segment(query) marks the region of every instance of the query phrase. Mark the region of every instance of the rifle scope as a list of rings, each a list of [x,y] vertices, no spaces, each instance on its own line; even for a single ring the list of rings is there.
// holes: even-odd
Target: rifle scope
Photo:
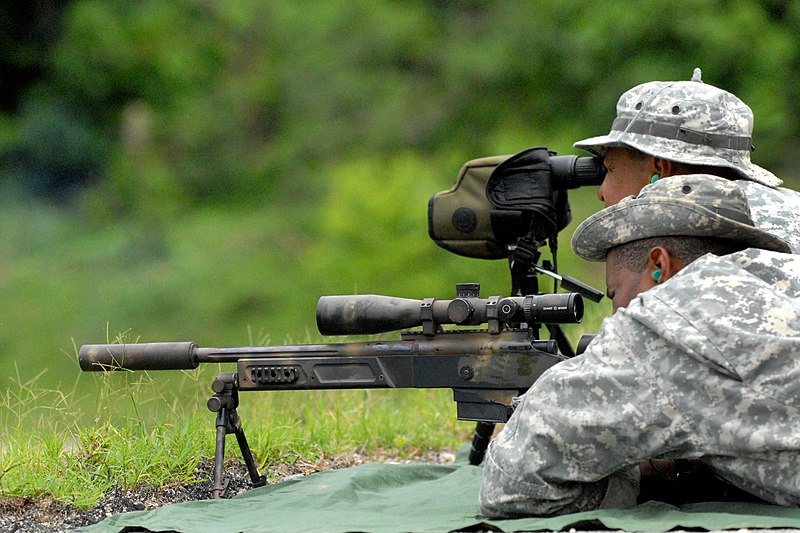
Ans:
[[[579,293],[564,294],[547,294],[512,297],[496,297],[485,299],[474,297],[461,297],[451,300],[426,299],[422,300],[376,295],[353,295],[323,296],[318,301],[316,315],[319,332],[324,335],[356,335],[373,334],[417,327],[430,320],[436,324],[480,325],[493,318],[505,323],[551,324],[562,323],[579,323],[583,317],[583,299]]]

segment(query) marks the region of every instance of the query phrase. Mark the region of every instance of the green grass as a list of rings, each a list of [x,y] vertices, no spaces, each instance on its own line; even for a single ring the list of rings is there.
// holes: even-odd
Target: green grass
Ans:
[[[153,379],[151,373],[121,373],[95,375],[100,393],[96,399],[93,420],[86,423],[85,401],[73,392],[39,388],[35,382],[19,383],[17,389],[8,388],[0,402],[0,412],[3,416],[2,451],[0,458],[0,496],[47,496],[82,507],[92,507],[111,486],[133,487],[141,483],[157,486],[193,481],[193,471],[200,460],[213,457],[214,437],[214,415],[205,409],[208,387],[197,380],[203,372],[175,372],[166,379]],[[453,449],[468,439],[474,425],[456,420],[450,390],[354,390],[348,391],[276,392],[242,394],[240,412],[248,439],[262,471],[276,464],[303,459],[309,461],[350,451],[391,449],[402,455],[428,449]],[[164,393],[165,388],[189,389],[179,403]],[[234,437],[229,435],[225,457],[240,458]]]

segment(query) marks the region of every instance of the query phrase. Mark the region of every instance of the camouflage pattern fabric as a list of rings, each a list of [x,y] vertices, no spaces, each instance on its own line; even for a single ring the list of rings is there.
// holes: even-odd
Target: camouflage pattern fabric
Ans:
[[[728,256],[704,255],[664,283],[640,294],[606,321],[585,353],[549,369],[523,396],[511,419],[488,448],[479,496],[482,512],[492,517],[543,516],[634,504],[637,492],[637,464],[644,459],[700,458],[726,481],[771,503],[788,506],[800,505],[800,432],[796,426],[800,415],[800,256],[751,248]]]
[[[731,168],[746,179],[769,186],[777,187],[783,182],[767,170],[751,162],[752,136],[754,121],[752,110],[734,94],[700,81],[700,69],[696,69],[692,81],[649,82],[638,85],[623,94],[617,102],[617,116],[608,135],[590,138],[574,143],[574,147],[602,156],[608,147],[627,147],[652,156],[683,163]]]
[[[781,238],[790,246],[792,253],[800,254],[800,192],[791,189],[767,187],[755,182],[744,180],[740,180],[735,182],[746,194],[753,222],[756,227]]]
[[[616,246],[633,241],[660,236],[681,236],[714,237],[740,242],[742,248],[754,247],[789,253],[791,248],[776,236],[754,227],[746,194],[735,182],[720,177],[702,174],[688,174],[657,181],[642,188],[638,195],[624,198],[618,203],[592,215],[579,225],[572,237],[572,248],[579,257],[589,261],[605,261],[608,250]]]

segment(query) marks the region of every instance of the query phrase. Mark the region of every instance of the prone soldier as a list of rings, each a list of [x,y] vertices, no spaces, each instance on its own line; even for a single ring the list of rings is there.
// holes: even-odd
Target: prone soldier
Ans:
[[[682,175],[645,186],[637,197],[630,196],[588,218],[577,228],[571,243],[576,254],[589,261],[606,261],[607,290],[616,310],[583,354],[552,367],[521,397],[518,407],[487,452],[480,495],[481,512],[494,517],[558,515],[604,507],[631,507],[640,497],[641,464],[656,459],[679,465],[701,465],[723,491],[703,496],[713,499],[739,495],[780,505],[800,505],[800,435],[792,425],[800,407],[800,269],[800,257],[788,254],[789,246],[781,239],[754,226],[744,191],[731,181],[710,175]]]

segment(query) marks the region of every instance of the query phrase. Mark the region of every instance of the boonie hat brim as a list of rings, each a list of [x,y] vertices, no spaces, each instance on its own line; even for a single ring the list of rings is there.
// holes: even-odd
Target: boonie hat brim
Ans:
[[[696,146],[681,146],[680,141],[665,142],[660,139],[637,139],[637,134],[627,134],[613,131],[608,134],[589,138],[574,143],[574,148],[586,151],[598,156],[604,156],[607,149],[614,147],[633,149],[649,155],[685,164],[713,166],[732,169],[743,178],[771,187],[778,187],[784,182],[768,170],[749,161],[743,161],[735,151],[728,153],[722,149],[713,150],[708,149],[705,154]]]
[[[608,249],[630,242],[653,237],[672,236],[710,237],[734,241],[746,246],[787,253],[791,251],[787,243],[779,238],[753,226],[744,194],[732,181],[708,175],[688,175],[667,178],[645,187],[638,197],[628,196],[617,204],[592,215],[579,225],[572,237],[572,248],[579,257],[589,261],[605,262]]]

